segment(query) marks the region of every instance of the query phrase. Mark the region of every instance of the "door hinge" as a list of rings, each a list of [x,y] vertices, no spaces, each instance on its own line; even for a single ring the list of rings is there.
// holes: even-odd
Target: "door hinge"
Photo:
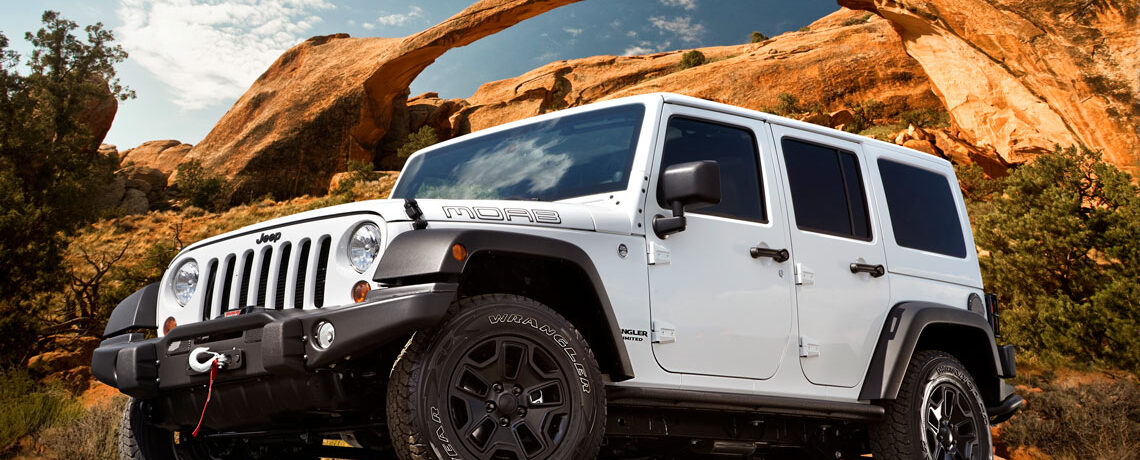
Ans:
[[[801,336],[799,346],[799,357],[817,357],[820,355],[819,348],[819,344],[814,342],[813,340],[805,336]]]
[[[656,242],[650,241],[648,246],[647,257],[648,265],[664,265],[670,263],[670,251],[663,245]]]
[[[652,325],[651,338],[651,343],[672,343],[676,341],[676,327],[669,323],[661,321],[654,321]]]
[[[795,272],[794,275],[795,285],[814,285],[814,271],[800,263],[796,263],[794,267]]]

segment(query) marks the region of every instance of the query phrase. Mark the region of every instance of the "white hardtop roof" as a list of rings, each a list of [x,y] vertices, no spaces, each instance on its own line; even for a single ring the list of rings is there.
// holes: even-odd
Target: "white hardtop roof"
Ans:
[[[659,96],[666,103],[719,112],[759,120],[770,123],[838,138],[855,143],[877,147],[890,153],[894,156],[904,157],[909,160],[930,161],[937,163],[941,166],[952,169],[952,163],[936,156],[872,138],[810,123],[758,111],[679,94],[669,93],[654,93],[646,96]]]
[[[868,146],[872,146],[892,157],[912,162],[916,161],[933,163],[940,168],[953,169],[952,164],[943,158],[868,137],[767,113],[731,105],[673,93],[657,92],[602,101],[534,116],[491,127],[447,140],[425,148],[417,152],[413,156],[421,155],[439,148],[520,126],[553,119],[564,116],[631,103],[639,103],[650,105],[673,104],[749,118],[800,130],[817,133]]]

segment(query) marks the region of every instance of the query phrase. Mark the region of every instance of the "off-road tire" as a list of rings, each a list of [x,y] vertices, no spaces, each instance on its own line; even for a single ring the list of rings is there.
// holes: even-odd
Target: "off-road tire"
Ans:
[[[170,432],[151,426],[146,422],[144,414],[145,409],[142,401],[131,398],[126,405],[120,420],[119,435],[119,452],[121,460],[175,460],[173,449],[173,440]]]
[[[988,417],[983,400],[971,375],[954,356],[940,351],[924,350],[915,353],[911,359],[896,399],[884,402],[886,412],[884,421],[870,426],[870,440],[875,459],[900,460],[939,460],[946,458],[988,459],[993,449]],[[948,450],[947,444],[942,442],[944,435],[959,451],[956,457],[952,452],[949,456],[935,455]],[[958,425],[946,436],[947,425]],[[948,419],[946,424],[940,423],[942,418]],[[947,416],[946,408],[952,409]],[[943,450],[939,451],[940,442]]]
[[[452,304],[449,314],[435,330],[416,332],[404,348],[392,370],[387,392],[387,420],[395,450],[401,460],[464,458],[491,458],[513,448],[520,460],[537,458],[570,459],[596,458],[604,432],[606,405],[602,376],[590,346],[572,324],[548,306],[517,295],[491,294],[461,299]]]

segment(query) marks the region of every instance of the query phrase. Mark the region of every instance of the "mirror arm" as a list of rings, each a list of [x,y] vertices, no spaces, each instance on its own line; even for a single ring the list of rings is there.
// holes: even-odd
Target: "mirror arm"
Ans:
[[[671,205],[673,213],[673,217],[667,217],[659,215],[655,217],[652,224],[654,232],[659,238],[664,239],[670,235],[685,230],[686,226],[686,219],[684,215],[684,205],[679,201],[673,201]]]

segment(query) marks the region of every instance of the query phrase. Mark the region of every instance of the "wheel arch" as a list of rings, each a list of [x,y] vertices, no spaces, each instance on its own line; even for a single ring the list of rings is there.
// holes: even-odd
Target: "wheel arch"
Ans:
[[[973,377],[986,403],[994,404],[1000,401],[1002,367],[992,329],[984,317],[968,310],[930,302],[904,302],[893,307],[887,316],[863,384],[859,398],[863,400],[895,399],[912,356],[917,350],[940,350],[951,354],[963,364]]]
[[[397,234],[384,253],[373,277],[375,281],[395,286],[437,281],[460,282],[460,296],[490,293],[483,285],[503,289],[497,292],[523,295],[548,305],[564,316],[584,334],[598,357],[600,367],[614,382],[633,378],[633,371],[615,315],[599,273],[586,252],[576,245],[562,240],[518,233],[487,230],[459,229],[425,229]],[[553,292],[531,284],[526,278],[541,280],[543,276],[560,276]],[[558,302],[559,293],[583,294],[581,298],[586,308],[576,308],[582,303]],[[468,255],[461,260],[454,259],[451,248],[457,243],[464,245]],[[505,276],[488,275],[499,270],[511,268]],[[529,269],[522,275],[515,273],[520,265]]]

